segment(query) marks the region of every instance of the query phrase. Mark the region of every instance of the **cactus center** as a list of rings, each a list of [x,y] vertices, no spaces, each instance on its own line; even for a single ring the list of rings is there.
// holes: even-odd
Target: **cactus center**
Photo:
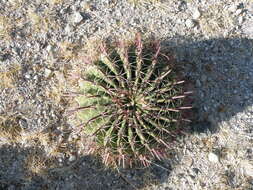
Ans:
[[[139,94],[140,95],[137,95],[133,93],[121,93],[120,96],[115,98],[114,102],[122,112],[128,115],[128,114],[133,113],[139,108],[141,108],[146,104],[144,98],[144,96]]]

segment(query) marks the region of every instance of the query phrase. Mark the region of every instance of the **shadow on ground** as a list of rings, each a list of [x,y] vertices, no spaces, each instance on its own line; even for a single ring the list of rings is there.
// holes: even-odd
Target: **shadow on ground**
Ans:
[[[179,62],[182,66],[185,77],[191,80],[195,86],[194,103],[194,110],[196,117],[190,126],[190,132],[195,133],[210,131],[215,133],[218,129],[219,123],[230,120],[235,115],[243,111],[253,104],[253,40],[249,39],[240,39],[236,38],[228,39],[212,39],[201,41],[195,41],[180,37],[173,40],[165,40],[162,44],[175,52]],[[121,170],[121,174],[109,169],[105,169],[102,163],[92,156],[86,156],[78,159],[75,163],[62,167],[55,166],[50,168],[50,166],[46,167],[41,174],[30,170],[24,166],[27,159],[35,152],[39,151],[10,146],[2,146],[0,150],[0,189],[16,190],[21,189],[46,189],[81,190],[90,189],[94,190],[121,189],[131,190],[135,187],[139,189],[150,183],[162,183],[167,180],[173,167],[181,162],[174,163],[173,159],[156,162],[149,168],[141,169]],[[41,157],[47,159],[43,151],[39,153]]]
[[[191,125],[191,132],[199,133],[208,130],[212,132],[219,130],[219,124],[224,121],[229,121],[232,117],[246,109],[253,104],[253,40],[244,38],[223,38],[211,39],[200,41],[196,41],[181,37],[179,37],[173,40],[165,40],[163,43],[165,47],[169,47],[176,54],[178,61],[182,66],[183,71],[186,78],[193,82],[195,88],[194,99],[194,111],[196,116]],[[252,120],[250,121],[244,121],[249,125],[253,122]]]
[[[58,166],[52,159],[48,158],[42,150],[33,147],[24,149],[24,148],[9,146],[2,146],[0,150],[0,189],[7,190],[32,190],[45,189],[53,190],[57,189],[72,190],[95,190],[120,189],[129,190],[143,187],[152,181],[157,183],[168,176],[170,168],[164,168],[162,170],[156,166],[144,169],[121,170],[120,173],[110,169],[105,169],[102,163],[92,156],[85,156],[78,159],[75,163],[66,164],[62,167]],[[162,163],[163,167],[169,167]]]

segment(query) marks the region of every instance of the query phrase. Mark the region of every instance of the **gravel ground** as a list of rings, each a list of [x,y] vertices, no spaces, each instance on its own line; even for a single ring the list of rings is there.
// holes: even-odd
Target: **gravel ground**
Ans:
[[[253,0],[162,0],[158,1],[144,0],[96,0],[92,1],[72,0],[0,0],[0,126],[0,189],[14,190],[49,189],[98,189],[141,189],[150,190],[228,189],[249,190],[253,188]],[[132,39],[137,31],[141,32],[144,38],[154,38],[162,41],[163,48],[173,51],[182,67],[184,76],[193,81],[195,89],[194,111],[198,114],[189,127],[190,134],[183,138],[179,138],[168,160],[155,161],[150,168],[123,169],[118,172],[105,167],[97,158],[85,154],[85,141],[73,132],[72,125],[64,114],[70,103],[62,94],[73,85],[67,79],[67,74],[82,63],[84,55],[91,55],[101,40],[112,41],[119,38]]]

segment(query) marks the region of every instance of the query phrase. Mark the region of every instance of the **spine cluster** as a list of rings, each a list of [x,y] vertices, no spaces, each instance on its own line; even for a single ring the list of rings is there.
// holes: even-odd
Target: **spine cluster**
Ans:
[[[183,121],[189,121],[181,116],[183,111],[192,107],[184,105],[184,99],[191,92],[184,92],[184,81],[177,79],[179,78],[173,70],[173,63],[174,59],[162,53],[159,43],[155,45],[142,43],[140,35],[137,35],[135,44],[127,46],[122,42],[109,53],[104,47],[100,59],[95,62],[89,64],[80,79],[80,91],[82,95],[76,98],[80,106],[74,110],[78,110],[78,116],[82,121],[81,126],[85,133],[93,137],[93,142],[90,147],[90,151],[98,153],[102,156],[103,162],[107,165],[114,164],[125,167],[127,165],[132,166],[136,161],[140,161],[144,166],[148,166],[152,158],[161,159],[166,156],[164,148],[171,148],[171,142],[175,139],[179,132]]]

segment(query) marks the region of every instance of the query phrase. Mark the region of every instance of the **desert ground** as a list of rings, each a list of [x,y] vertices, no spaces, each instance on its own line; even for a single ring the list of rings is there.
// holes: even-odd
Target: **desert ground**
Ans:
[[[253,0],[44,0],[0,0],[0,189],[7,190],[121,190],[222,190],[253,190]],[[87,154],[85,140],[75,133],[75,126],[65,112],[74,104],[66,94],[73,89],[76,83],[68,78],[70,74],[85,67],[84,59],[87,55],[96,57],[99,44],[103,42],[112,42],[121,39],[133,40],[137,32],[141,33],[144,40],[156,39],[161,42],[162,47],[171,51],[182,68],[182,74],[194,84],[194,97],[193,110],[196,116],[188,126],[188,134],[179,137],[173,146],[167,159],[153,161],[150,167],[121,168],[117,170],[104,166],[99,156]]]

